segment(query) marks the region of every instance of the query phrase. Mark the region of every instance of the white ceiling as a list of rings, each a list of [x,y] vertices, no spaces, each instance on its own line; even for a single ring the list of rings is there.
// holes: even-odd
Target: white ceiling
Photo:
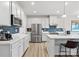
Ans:
[[[32,1],[35,2],[35,5],[30,4],[33,2],[31,1],[18,1],[18,2],[23,9],[25,11],[26,15],[62,15],[64,12],[64,1]],[[71,15],[75,16],[79,15],[79,1],[70,1],[66,2],[69,4],[66,6],[65,7],[65,12],[67,15]],[[33,13],[33,11],[37,11],[37,13]],[[58,14],[57,11],[60,11]]]

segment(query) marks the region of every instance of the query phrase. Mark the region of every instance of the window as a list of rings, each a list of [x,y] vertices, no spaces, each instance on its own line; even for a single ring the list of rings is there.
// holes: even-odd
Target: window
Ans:
[[[79,31],[79,20],[75,20],[71,22],[71,30],[74,31]]]

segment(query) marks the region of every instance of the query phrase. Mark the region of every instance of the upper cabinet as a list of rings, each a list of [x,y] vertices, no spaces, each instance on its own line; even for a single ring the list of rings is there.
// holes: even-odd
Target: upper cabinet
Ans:
[[[42,21],[41,19],[42,27],[43,28],[49,28],[49,17],[47,16],[43,17],[41,17]]]
[[[0,1],[0,26],[11,26],[12,25],[11,14],[15,15],[13,16],[17,18],[16,19],[22,20],[21,19],[21,11],[19,5],[15,2],[4,1]],[[18,23],[20,23],[16,20],[15,22]],[[13,19],[14,19],[14,18],[13,17]]]
[[[21,9],[17,3],[16,5],[16,17],[20,18],[21,20],[21,11],[22,13]]]
[[[11,13],[15,16],[17,16],[17,11],[16,13],[17,8],[16,10],[16,4],[13,2],[12,1],[11,8]]]
[[[10,26],[11,25],[10,14],[10,2],[6,1],[0,1],[0,24],[1,26],[5,25]]]
[[[49,17],[47,16],[29,16],[27,17],[28,19],[27,23],[28,22],[27,24],[29,25],[26,27],[30,28],[32,24],[42,24],[42,28],[49,28]]]
[[[12,12],[12,14],[16,17],[21,19],[21,9],[19,5],[15,2],[12,2],[12,8],[11,6]]]
[[[58,21],[56,16],[50,16],[50,25],[57,25],[57,23]]]
[[[11,15],[12,13],[13,17],[11,17],[11,25],[20,26],[22,26],[21,13],[21,9],[19,5],[15,2],[11,2]]]
[[[50,21],[50,23],[49,21],[50,25],[55,25],[59,28],[64,28],[64,20],[62,18],[55,16],[51,16],[49,17]]]

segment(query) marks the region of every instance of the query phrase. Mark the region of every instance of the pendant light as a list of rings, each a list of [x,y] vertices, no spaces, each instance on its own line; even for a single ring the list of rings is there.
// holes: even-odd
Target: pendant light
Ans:
[[[64,0],[64,15],[63,13],[62,18],[66,18],[67,16],[65,10],[65,5],[66,7],[65,2]]]

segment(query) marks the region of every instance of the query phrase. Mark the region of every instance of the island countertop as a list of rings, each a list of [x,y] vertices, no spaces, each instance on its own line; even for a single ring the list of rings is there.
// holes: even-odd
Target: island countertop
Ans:
[[[54,35],[54,34],[47,34],[48,40],[47,40],[47,50],[48,50],[48,54],[50,57],[55,57],[55,55],[59,55],[59,47],[60,45],[58,45],[58,44],[60,44],[60,43],[65,43],[67,40],[75,40],[75,41],[79,41],[79,35],[77,34],[64,35],[64,34],[63,35],[58,34],[58,35]],[[76,50],[72,50],[72,53],[73,55],[76,55],[76,53],[75,52]],[[57,42],[57,45],[56,45],[56,42]],[[58,42],[57,41],[58,41]],[[59,42],[60,41],[60,42]],[[64,54],[64,53],[63,53]]]
[[[47,34],[48,38],[53,39],[79,39],[79,35],[75,34],[77,35],[72,34],[68,35],[64,35],[63,33],[63,35],[59,35]]]

